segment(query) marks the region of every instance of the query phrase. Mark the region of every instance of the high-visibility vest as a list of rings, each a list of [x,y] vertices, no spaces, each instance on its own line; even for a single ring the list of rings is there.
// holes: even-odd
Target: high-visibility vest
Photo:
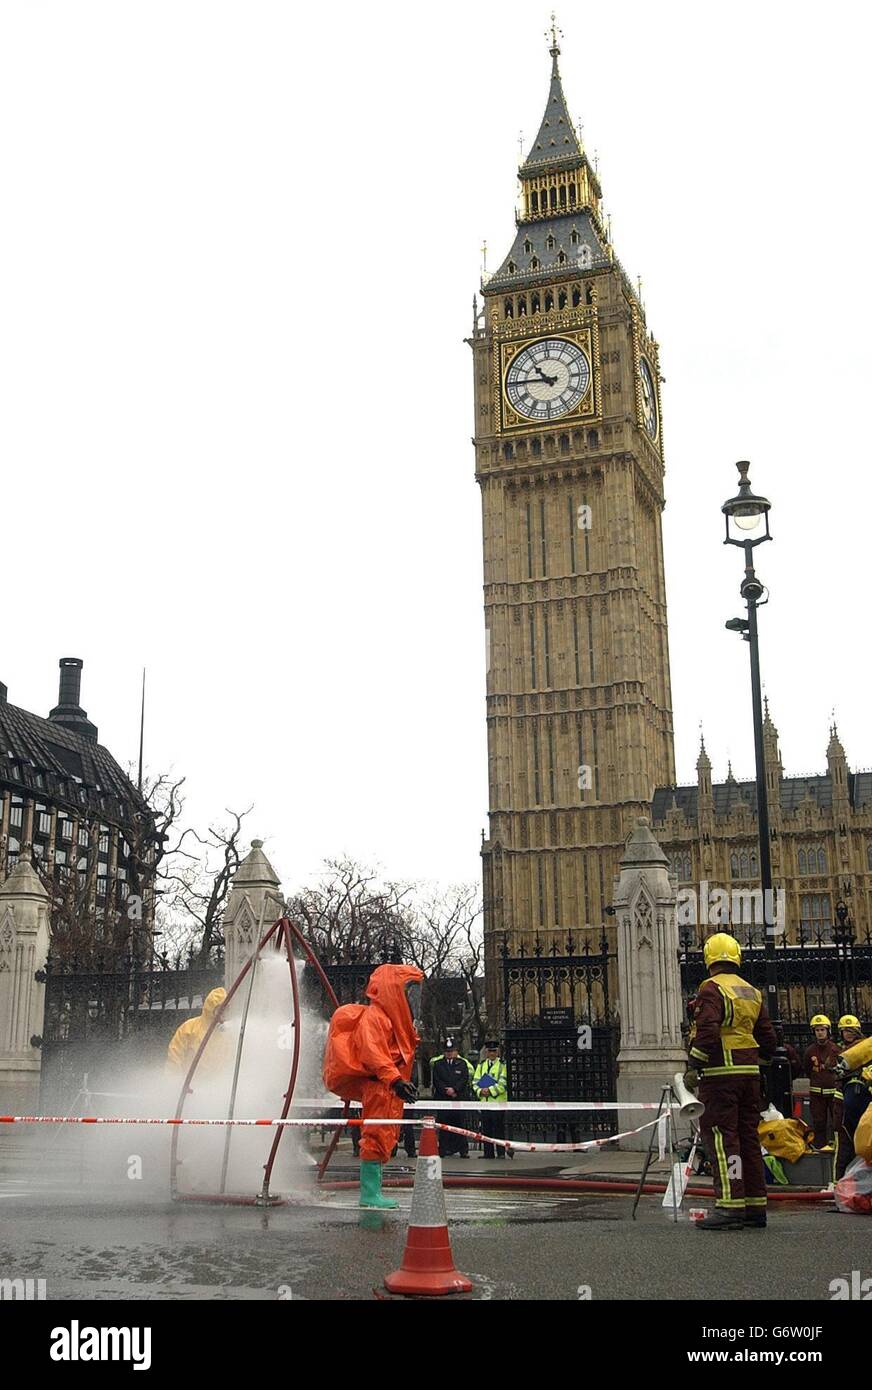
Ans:
[[[695,1048],[691,1047],[691,1056],[703,1060],[704,1075],[748,1074],[757,1075],[759,1071],[758,1062],[734,1062],[733,1053],[758,1049],[758,1043],[754,1035],[754,1029],[762,1009],[762,993],[738,975],[720,971],[711,981],[717,988],[723,1001],[724,1017],[720,1027],[720,1043],[723,1053],[723,1062],[708,1063]]]
[[[491,1062],[485,1060],[476,1067],[473,1076],[473,1086],[478,1097],[485,1102],[504,1101],[507,1097],[507,1068],[501,1058]],[[496,1084],[479,1090],[481,1080],[486,1074],[493,1077]]]

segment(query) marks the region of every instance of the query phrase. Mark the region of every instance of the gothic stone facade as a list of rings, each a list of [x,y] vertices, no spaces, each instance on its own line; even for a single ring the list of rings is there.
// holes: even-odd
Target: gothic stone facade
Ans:
[[[764,728],[764,748],[770,823],[773,883],[783,893],[786,940],[833,942],[837,923],[836,907],[841,900],[847,907],[854,930],[862,941],[872,926],[872,772],[851,772],[835,726],[830,730],[826,774],[806,777],[784,777],[776,730],[767,707]],[[725,783],[713,784],[711,764],[703,744],[697,762],[697,785],[657,788],[652,805],[653,831],[668,857],[680,889],[699,891],[702,883],[708,884],[709,900],[715,888],[731,894],[759,886],[755,781],[737,782],[730,773]]]

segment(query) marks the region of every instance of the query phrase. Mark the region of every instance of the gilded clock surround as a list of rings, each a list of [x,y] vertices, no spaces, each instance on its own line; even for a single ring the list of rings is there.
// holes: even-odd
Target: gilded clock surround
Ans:
[[[505,431],[514,433],[520,430],[539,430],[552,424],[565,424],[582,419],[592,419],[597,416],[596,325],[574,330],[553,330],[548,322],[554,315],[546,315],[542,326],[531,335],[529,321],[525,321],[526,336],[516,338],[508,337],[500,342],[499,356],[495,356],[496,384],[499,400],[501,426]],[[524,349],[541,341],[554,338],[564,339],[578,346],[585,355],[590,369],[590,380],[582,397],[576,406],[551,420],[533,420],[514,409],[508,398],[506,390],[506,376],[513,360]]]

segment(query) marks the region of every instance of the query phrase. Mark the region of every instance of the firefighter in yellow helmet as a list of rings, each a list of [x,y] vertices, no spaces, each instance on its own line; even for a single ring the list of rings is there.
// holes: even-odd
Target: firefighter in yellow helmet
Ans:
[[[830,1141],[830,1127],[835,1132],[834,1112],[836,1087],[835,1068],[839,1058],[839,1050],[832,1038],[830,1018],[822,1013],[816,1013],[809,1022],[814,1034],[814,1042],[806,1049],[803,1060],[803,1072],[810,1080],[810,1108],[815,1147],[822,1150]]]
[[[199,1046],[209,1027],[217,1010],[226,999],[226,991],[220,987],[214,989],[207,995],[200,1015],[183,1023],[175,1032],[167,1050],[166,1072],[185,1077]],[[202,1064],[210,1073],[220,1067],[227,1055],[227,1045],[220,1028],[213,1033],[202,1060]]]
[[[696,1225],[703,1230],[765,1227],[767,1205],[765,1172],[758,1133],[761,1105],[759,1056],[770,1057],[776,1052],[777,1038],[760,993],[737,973],[741,962],[741,949],[734,937],[721,931],[704,942],[704,959],[710,975],[698,989],[689,1038],[689,1066],[697,1075],[699,1097],[706,1107],[700,1119],[700,1131],[713,1171],[716,1210]]]
[[[839,1181],[855,1156],[854,1135],[858,1122],[872,1099],[872,1039],[864,1037],[859,1019],[854,1015],[846,1014],[839,1019],[838,1026],[843,1045],[836,1069],[836,1117],[838,1121],[833,1168],[833,1181]]]

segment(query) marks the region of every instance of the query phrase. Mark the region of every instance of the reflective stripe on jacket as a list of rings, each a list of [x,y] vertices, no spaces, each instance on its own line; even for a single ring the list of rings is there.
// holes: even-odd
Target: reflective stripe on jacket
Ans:
[[[697,994],[694,1017],[689,1040],[690,1059],[711,1079],[720,1075],[757,1074],[760,1056],[771,1057],[777,1046],[777,1038],[759,991],[733,972],[720,972],[703,982]]]

